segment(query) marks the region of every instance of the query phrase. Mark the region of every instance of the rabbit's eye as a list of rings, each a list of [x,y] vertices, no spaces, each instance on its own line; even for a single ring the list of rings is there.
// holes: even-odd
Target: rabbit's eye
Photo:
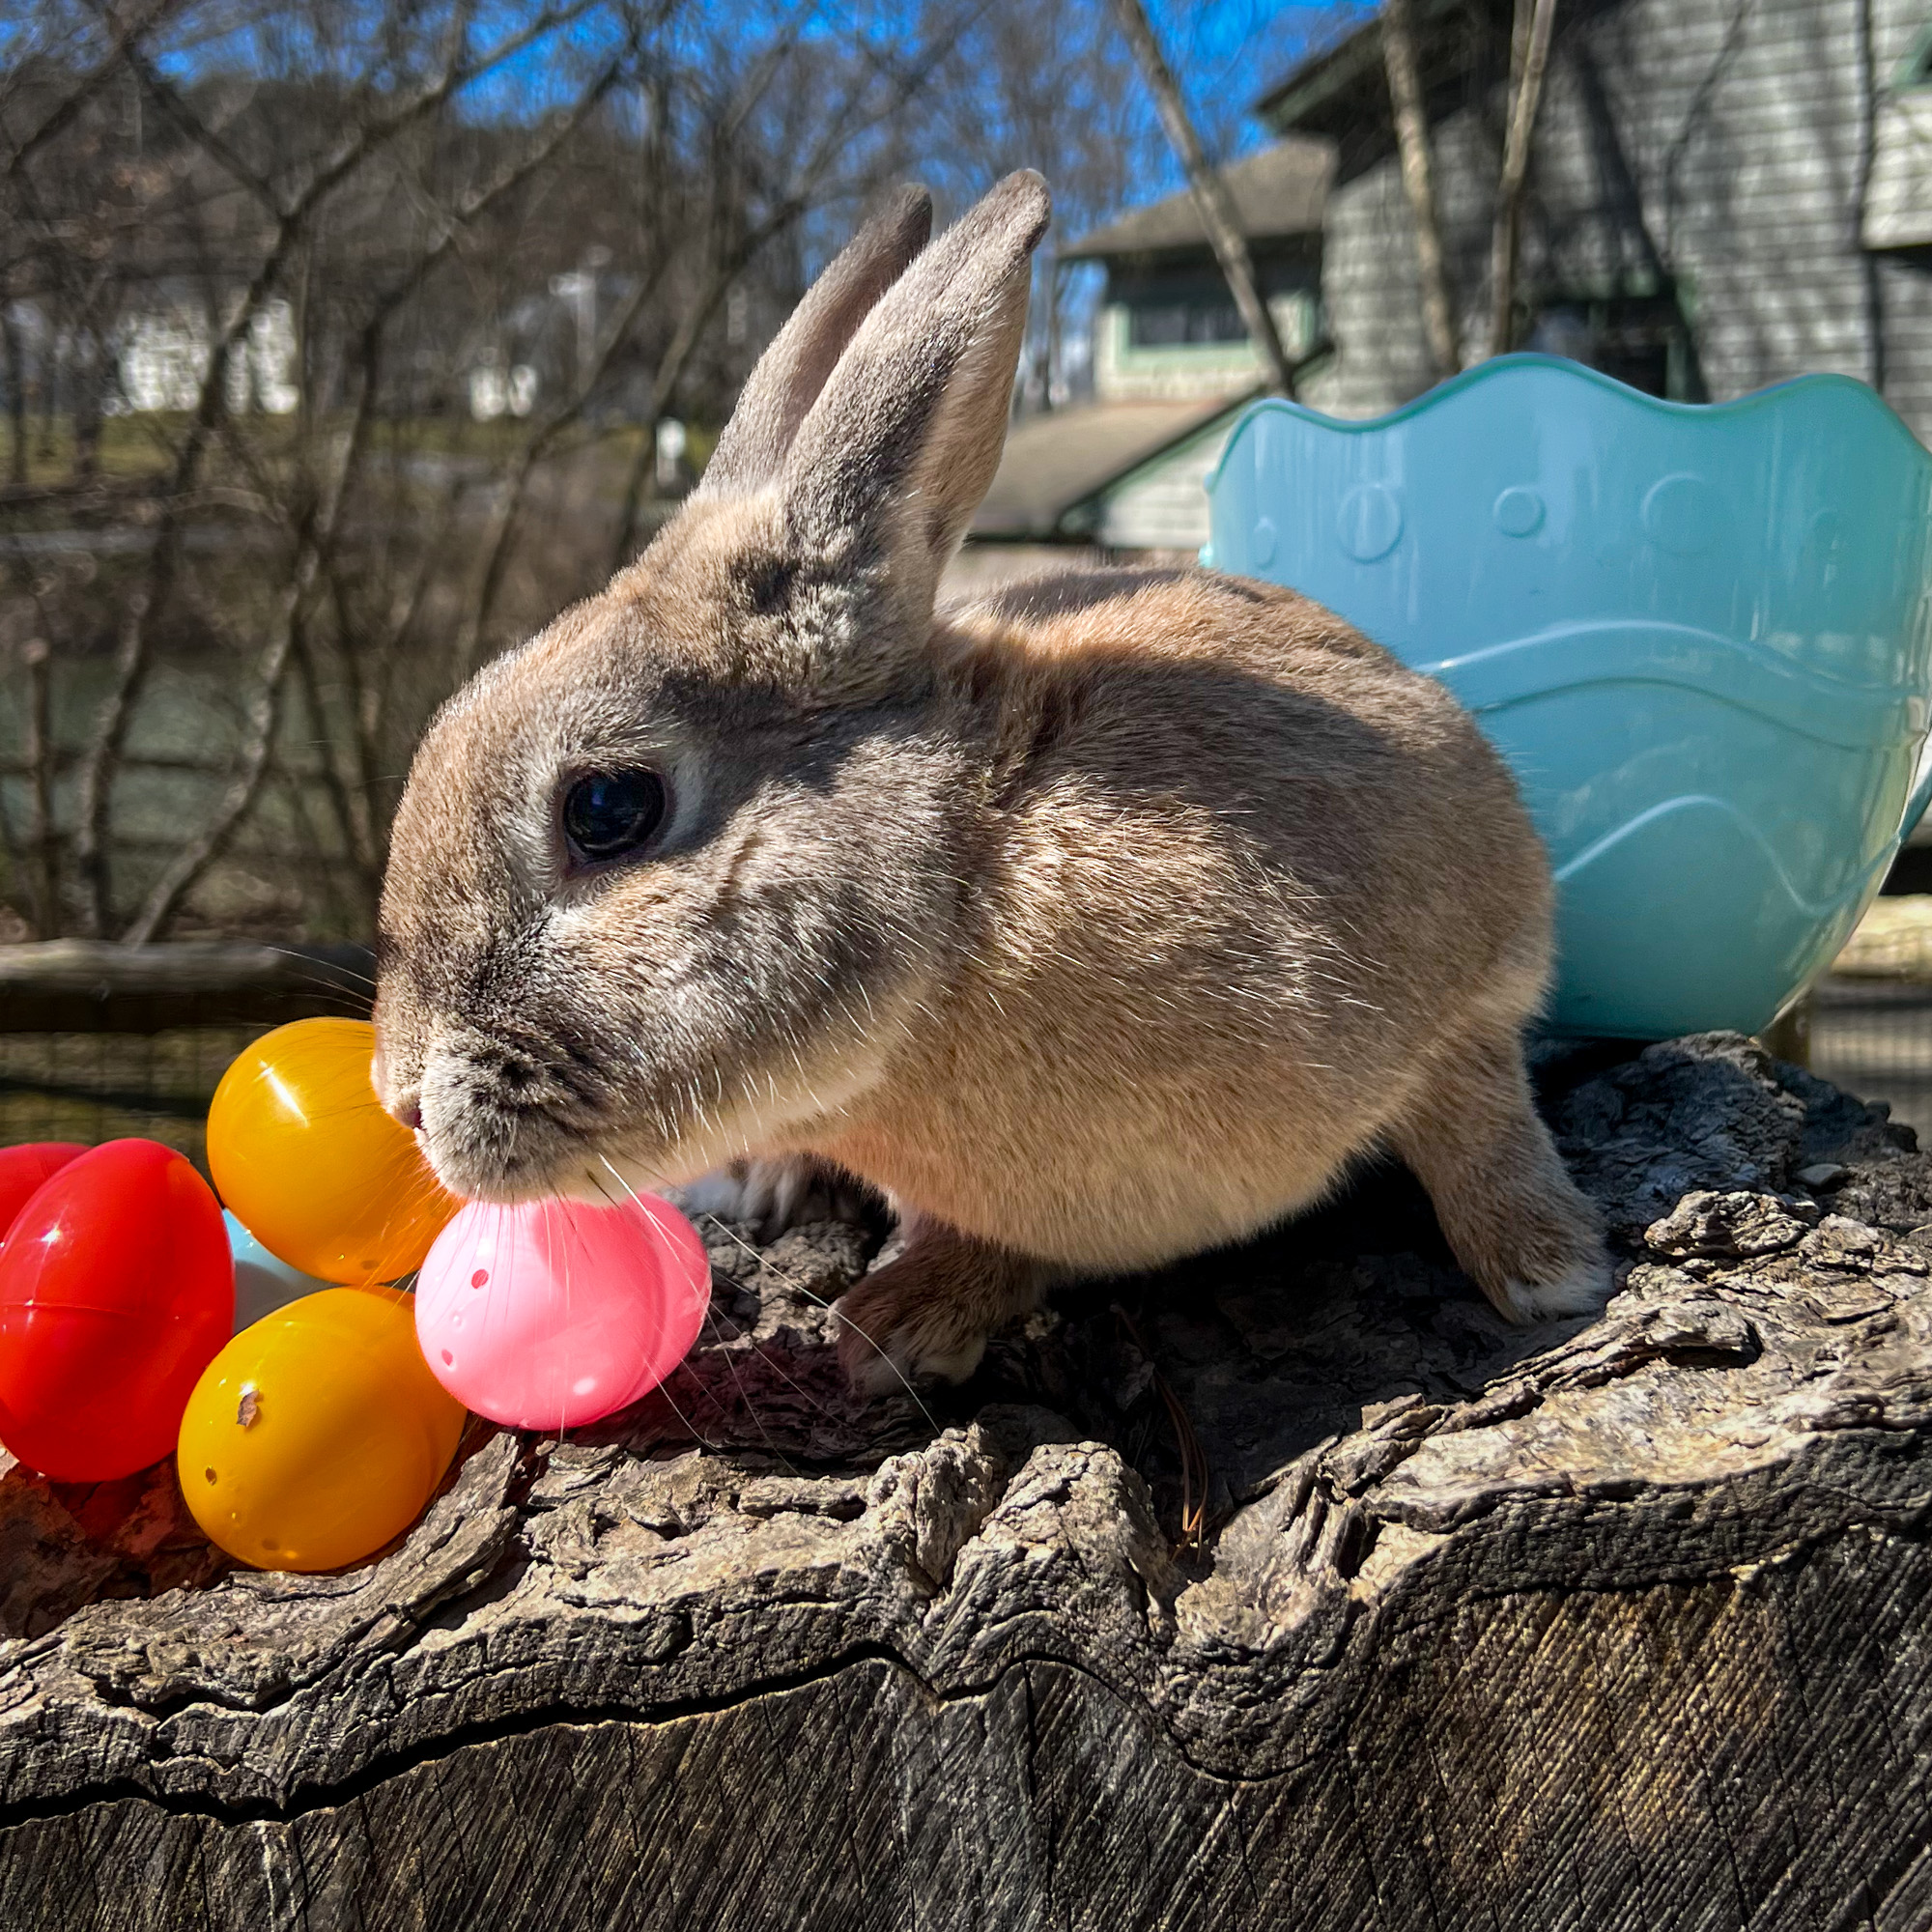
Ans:
[[[562,826],[572,858],[582,863],[611,859],[635,851],[646,844],[662,824],[667,812],[668,793],[663,778],[647,769],[587,775],[572,782],[562,802]]]

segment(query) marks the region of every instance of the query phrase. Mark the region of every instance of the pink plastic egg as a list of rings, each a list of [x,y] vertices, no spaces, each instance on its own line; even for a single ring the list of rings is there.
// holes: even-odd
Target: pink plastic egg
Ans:
[[[553,1433],[591,1422],[640,1398],[674,1370],[695,1341],[708,1309],[710,1270],[702,1241],[681,1212],[658,1198],[644,1195],[613,1207],[552,1200],[508,1207],[471,1202],[440,1233],[419,1273],[415,1295],[417,1337],[429,1368],[449,1393],[479,1415],[517,1428]]]

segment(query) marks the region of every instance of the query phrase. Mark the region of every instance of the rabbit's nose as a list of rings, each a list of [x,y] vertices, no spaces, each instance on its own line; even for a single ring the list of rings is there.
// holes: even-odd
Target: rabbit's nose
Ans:
[[[418,1098],[412,1094],[397,1101],[390,1109],[394,1117],[406,1127],[413,1131],[419,1131],[422,1126],[422,1116]]]

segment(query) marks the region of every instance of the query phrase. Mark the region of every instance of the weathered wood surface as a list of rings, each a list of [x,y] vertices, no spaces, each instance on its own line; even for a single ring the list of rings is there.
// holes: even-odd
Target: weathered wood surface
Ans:
[[[402,1547],[354,1575],[307,1579],[226,1572],[184,1530],[166,1475],[89,1493],[0,1482],[0,1895],[8,1927],[1023,1928],[1811,1928],[1903,1932],[1932,1923],[1932,1161],[1866,1110],[1741,1040],[1719,1037],[1548,1069],[1551,1118],[1616,1229],[1627,1279],[1602,1321],[1509,1332],[1452,1271],[1421,1201],[1399,1176],[1257,1248],[1074,1297],[994,1356],[930,1425],[908,1401],[860,1410],[840,1394],[820,1306],[866,1257],[853,1230],[804,1230],[760,1255],[721,1236],[718,1324],[665,1401],[560,1446],[480,1433],[456,1481]],[[1179,1464],[1155,1366],[1198,1430],[1213,1480],[1208,1548],[1175,1556]]]
[[[373,953],[356,945],[288,948],[227,941],[188,941],[140,945],[68,939],[0,946],[0,1032],[157,1032],[171,1027],[281,1022],[309,1015],[368,1012],[373,985]]]
[[[1832,966],[1834,976],[1922,982],[1932,978],[1932,895],[1913,893],[1876,898]]]

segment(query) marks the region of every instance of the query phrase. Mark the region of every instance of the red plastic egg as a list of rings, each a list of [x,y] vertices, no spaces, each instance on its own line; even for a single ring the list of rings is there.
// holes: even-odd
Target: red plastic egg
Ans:
[[[14,1216],[46,1179],[87,1150],[85,1144],[50,1142],[21,1144],[0,1149],[0,1238],[3,1238]]]
[[[221,1212],[212,1191],[184,1156],[155,1142],[123,1139],[93,1149],[60,1167],[23,1206],[0,1245],[0,1441],[24,1463],[59,1481],[104,1481],[130,1474],[171,1454],[188,1397],[202,1372],[229,1338],[233,1323],[234,1267]]]

